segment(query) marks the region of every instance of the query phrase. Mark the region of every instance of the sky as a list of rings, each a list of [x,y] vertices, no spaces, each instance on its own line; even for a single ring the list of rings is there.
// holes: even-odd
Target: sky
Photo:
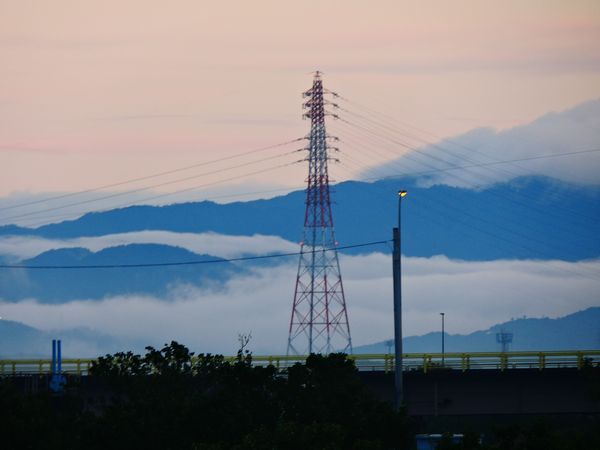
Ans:
[[[0,195],[18,197],[47,193],[70,192],[113,183],[291,140],[308,133],[308,122],[301,120],[301,92],[310,87],[312,71],[323,70],[326,86],[354,102],[385,113],[442,137],[453,136],[481,126],[504,129],[523,124],[551,111],[562,111],[588,100],[600,98],[600,4],[596,1],[424,1],[306,1],[302,2],[254,1],[203,2],[191,1],[18,1],[2,0],[0,10]],[[302,185],[306,168],[298,164],[249,175],[261,169],[297,160],[295,155],[226,172],[237,179],[205,178],[226,193],[245,193],[250,185],[265,190]],[[198,180],[155,188],[158,193],[200,184]],[[301,148],[302,142],[281,147],[281,153]],[[352,172],[339,171],[338,180],[353,176]]]

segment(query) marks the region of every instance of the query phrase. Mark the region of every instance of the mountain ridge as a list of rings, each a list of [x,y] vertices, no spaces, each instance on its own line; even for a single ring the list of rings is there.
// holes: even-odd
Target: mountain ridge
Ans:
[[[138,268],[134,267],[101,269],[93,270],[79,269],[75,278],[67,269],[44,270],[20,269],[9,272],[0,272],[0,298],[9,301],[15,301],[27,298],[35,298],[44,303],[60,303],[77,299],[100,299],[108,296],[125,295],[147,295],[168,297],[170,288],[176,284],[187,284],[200,285],[204,282],[210,282],[213,287],[222,284],[232,276],[244,272],[243,268],[211,255],[194,253],[180,247],[158,244],[130,244],[110,247],[94,252],[84,248],[65,248],[49,250],[33,258],[23,261],[23,264],[33,266],[87,266],[193,262],[206,261],[220,261],[220,264],[201,264]]]
[[[455,334],[446,334],[446,352],[498,352],[499,346],[495,340],[495,333],[502,329],[514,332],[514,341],[509,351],[595,350],[600,348],[600,307],[593,307],[553,319],[545,318],[521,318],[494,325],[485,330],[479,330],[465,335]],[[57,338],[63,339],[64,357],[95,357],[108,352],[132,350],[140,353],[148,343],[130,339],[119,339],[91,329],[81,328],[52,331],[43,331],[19,322],[1,319],[0,324],[0,358],[19,357],[35,357],[50,358],[50,339]],[[441,332],[431,332],[423,335],[404,337],[403,344],[405,353],[441,353]],[[388,354],[386,340],[372,344],[357,346],[353,349],[355,354],[367,353]],[[210,352],[210,349],[192,349],[197,352]],[[526,328],[535,334],[522,333]]]
[[[334,186],[336,232],[340,245],[382,240],[388,238],[395,223],[397,206],[396,193],[399,186],[408,187],[410,196],[403,203],[403,230],[408,237],[402,245],[407,256],[430,256],[444,254],[450,258],[468,260],[523,259],[559,259],[571,261],[600,257],[600,241],[595,230],[595,217],[600,217],[600,185],[577,185],[545,177],[529,176],[491,185],[478,190],[440,185],[420,187],[414,177],[372,182],[348,181]],[[301,239],[305,192],[295,191],[285,195],[268,199],[221,204],[205,201],[159,206],[138,205],[99,213],[89,213],[77,219],[31,229],[9,226],[0,227],[0,236],[37,236],[49,238],[70,238],[149,230],[163,230],[177,232],[213,232],[223,234],[249,236],[256,234],[279,236],[295,243]],[[356,249],[349,253],[363,253],[370,249]],[[555,239],[557,229],[561,231],[561,239]]]
[[[513,351],[585,350],[600,349],[600,307],[592,307],[565,316],[553,319],[547,318],[520,318],[494,325],[485,330],[479,330],[466,335],[445,333],[445,352],[489,352],[500,351],[500,346],[496,341],[496,334],[502,330],[513,333],[513,341],[509,348]],[[441,353],[441,346],[442,336],[441,332],[430,332],[422,335],[405,337],[403,341],[403,352],[408,353]],[[388,353],[387,340],[366,345],[355,347],[355,353]]]

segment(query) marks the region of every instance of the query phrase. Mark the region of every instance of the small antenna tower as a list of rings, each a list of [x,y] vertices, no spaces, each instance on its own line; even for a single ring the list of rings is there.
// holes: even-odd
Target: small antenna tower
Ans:
[[[299,355],[314,353],[328,354],[334,351],[352,353],[352,344],[335,236],[331,204],[328,168],[328,149],[338,150],[332,147],[328,147],[327,140],[336,138],[327,135],[325,125],[325,104],[335,105],[324,99],[324,93],[330,93],[324,90],[320,71],[314,74],[312,87],[302,94],[307,99],[303,106],[308,111],[302,116],[311,120],[307,160],[308,170],[303,238],[301,245],[292,312],[290,321],[287,354]]]
[[[513,339],[513,333],[507,331],[501,328],[501,332],[496,333],[496,340],[501,346],[501,352],[504,353],[508,352],[509,348],[509,345],[512,343]]]

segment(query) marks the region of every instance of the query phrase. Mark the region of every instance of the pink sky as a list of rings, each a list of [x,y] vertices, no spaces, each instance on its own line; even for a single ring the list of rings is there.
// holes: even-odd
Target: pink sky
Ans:
[[[310,71],[324,70],[326,86],[352,99],[441,136],[455,135],[481,125],[504,128],[527,122],[547,112],[566,109],[583,101],[600,97],[600,3],[596,1],[455,1],[449,2],[357,1],[240,1],[218,2],[180,1],[1,1],[0,5],[0,197],[16,192],[34,193],[78,190],[199,162],[306,135],[308,123],[301,120],[301,92],[311,85]],[[261,186],[291,186],[303,183],[305,167],[258,175],[244,181]]]

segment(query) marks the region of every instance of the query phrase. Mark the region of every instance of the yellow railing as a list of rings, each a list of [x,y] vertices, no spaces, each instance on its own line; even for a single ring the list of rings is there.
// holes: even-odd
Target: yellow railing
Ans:
[[[508,353],[491,352],[447,353],[408,353],[403,355],[403,370],[428,372],[439,369],[449,369],[465,371],[479,369],[491,369],[500,370],[528,368],[542,370],[552,368],[582,368],[586,365],[600,366],[600,350],[584,350],[578,351],[506,352]],[[0,376],[7,376],[51,373],[51,359],[7,359],[0,361]],[[394,355],[388,354],[356,354],[350,356],[360,371],[379,371],[390,372],[394,370]],[[298,362],[305,362],[306,356],[253,356],[253,365],[272,365],[279,369],[284,369]],[[94,359],[62,359],[62,368],[64,373],[79,375],[86,375]],[[236,357],[225,357],[229,361],[233,361]]]

